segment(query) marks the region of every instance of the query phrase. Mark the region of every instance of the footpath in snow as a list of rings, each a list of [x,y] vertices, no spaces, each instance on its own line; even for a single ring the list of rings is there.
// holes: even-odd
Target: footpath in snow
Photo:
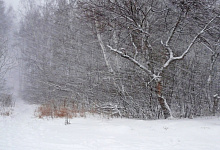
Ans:
[[[217,117],[213,118],[204,118],[189,120],[191,119],[179,120],[165,120],[147,121],[123,119],[105,119],[96,117],[80,118],[73,118],[70,125],[64,125],[64,119],[39,119],[34,116],[34,111],[37,107],[33,105],[27,105],[22,100],[17,101],[13,115],[9,117],[4,117],[0,116],[0,150],[220,150],[220,118]]]

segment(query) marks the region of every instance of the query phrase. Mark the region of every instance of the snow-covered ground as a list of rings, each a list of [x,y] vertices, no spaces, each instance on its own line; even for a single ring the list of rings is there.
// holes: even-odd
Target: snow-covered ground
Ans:
[[[13,116],[7,117],[0,117],[0,150],[220,150],[220,118],[217,117],[213,118],[204,118],[189,120],[191,119],[179,120],[165,120],[147,121],[123,119],[105,119],[97,117],[79,118],[71,119],[71,125],[64,125],[64,119],[39,119],[33,116],[36,106],[26,104],[22,101],[17,101]]]

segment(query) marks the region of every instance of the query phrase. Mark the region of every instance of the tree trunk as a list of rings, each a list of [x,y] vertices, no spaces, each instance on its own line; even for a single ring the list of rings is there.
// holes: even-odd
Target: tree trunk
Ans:
[[[217,53],[213,51],[212,51],[213,53],[211,57],[211,62],[209,72],[209,76],[207,82],[207,88],[206,88],[208,100],[209,102],[209,111],[213,110],[214,115],[215,113],[214,109],[215,111],[214,105],[212,109],[212,96],[211,98],[212,92],[212,88],[211,86],[213,81],[212,80],[214,73],[214,66],[219,55],[219,53]],[[215,104],[215,100],[214,98],[214,102]]]
[[[216,114],[216,112],[218,108],[218,103],[220,98],[217,94],[213,96],[214,98],[213,111],[213,116],[217,115]]]
[[[162,109],[164,116],[165,119],[170,118],[172,118],[172,115],[171,110],[169,106],[166,101],[166,99],[162,96],[161,91],[162,90],[161,87],[162,89],[161,85],[161,81],[158,81],[157,84],[157,89],[158,101]]]

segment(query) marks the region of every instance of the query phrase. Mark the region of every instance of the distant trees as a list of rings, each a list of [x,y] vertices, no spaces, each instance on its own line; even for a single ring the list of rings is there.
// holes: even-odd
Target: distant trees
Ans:
[[[12,97],[8,91],[7,90],[6,85],[6,81],[5,76],[8,70],[12,67],[9,57],[8,53],[9,49],[10,40],[9,39],[10,31],[12,23],[11,13],[11,9],[7,9],[5,5],[3,0],[0,0],[0,115],[6,115],[6,116],[10,115],[11,111],[10,107],[14,106],[13,105],[13,102]]]
[[[22,80],[23,86],[22,91],[23,95],[27,100],[37,102],[37,101],[42,103],[49,100],[63,100],[68,99],[82,101],[87,101],[93,93],[90,89],[92,84],[96,80],[94,74],[99,74],[99,71],[93,71],[97,68],[101,67],[100,63],[103,59],[98,59],[100,55],[98,51],[94,54],[94,46],[92,41],[88,41],[88,37],[92,39],[92,34],[88,35],[90,32],[87,25],[82,23],[79,17],[77,17],[76,5],[75,1],[52,1],[45,4],[45,6],[36,6],[31,3],[26,15],[21,22],[21,27],[19,32],[21,52],[22,52]],[[87,34],[84,32],[88,30]],[[97,56],[97,59],[93,58]]]
[[[216,0],[202,1],[192,1],[184,0],[180,1],[172,0],[158,1],[150,0],[94,0],[82,1],[68,0],[60,1],[53,0],[42,6],[38,6],[31,4],[21,23],[19,35],[20,39],[22,55],[23,88],[22,92],[27,100],[37,102],[43,102],[51,100],[66,100],[79,103],[84,107],[100,109],[110,107],[119,115],[124,117],[145,119],[178,117],[190,117],[204,115],[216,114],[219,108],[219,104],[213,96],[219,93],[219,64],[220,12],[218,4]]]
[[[6,8],[3,0],[0,0],[0,95],[2,94],[3,90],[5,87],[5,78],[4,78],[6,73],[10,66],[9,67],[8,60],[8,55],[7,57],[8,49],[8,44],[9,42],[8,37],[11,24],[10,12],[11,11],[6,9]]]

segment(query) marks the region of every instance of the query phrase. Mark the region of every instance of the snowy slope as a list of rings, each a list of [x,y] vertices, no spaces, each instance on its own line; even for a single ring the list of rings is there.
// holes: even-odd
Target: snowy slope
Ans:
[[[33,114],[36,106],[26,104],[22,101],[17,101],[14,113],[11,117],[0,117],[0,150],[80,150],[155,150],[220,150],[220,118],[208,118],[188,120],[190,119],[182,120],[168,120],[146,121],[122,119],[103,119],[98,117],[80,118],[73,118],[70,125],[64,125],[64,119],[53,119],[55,120],[39,119],[35,118]]]

